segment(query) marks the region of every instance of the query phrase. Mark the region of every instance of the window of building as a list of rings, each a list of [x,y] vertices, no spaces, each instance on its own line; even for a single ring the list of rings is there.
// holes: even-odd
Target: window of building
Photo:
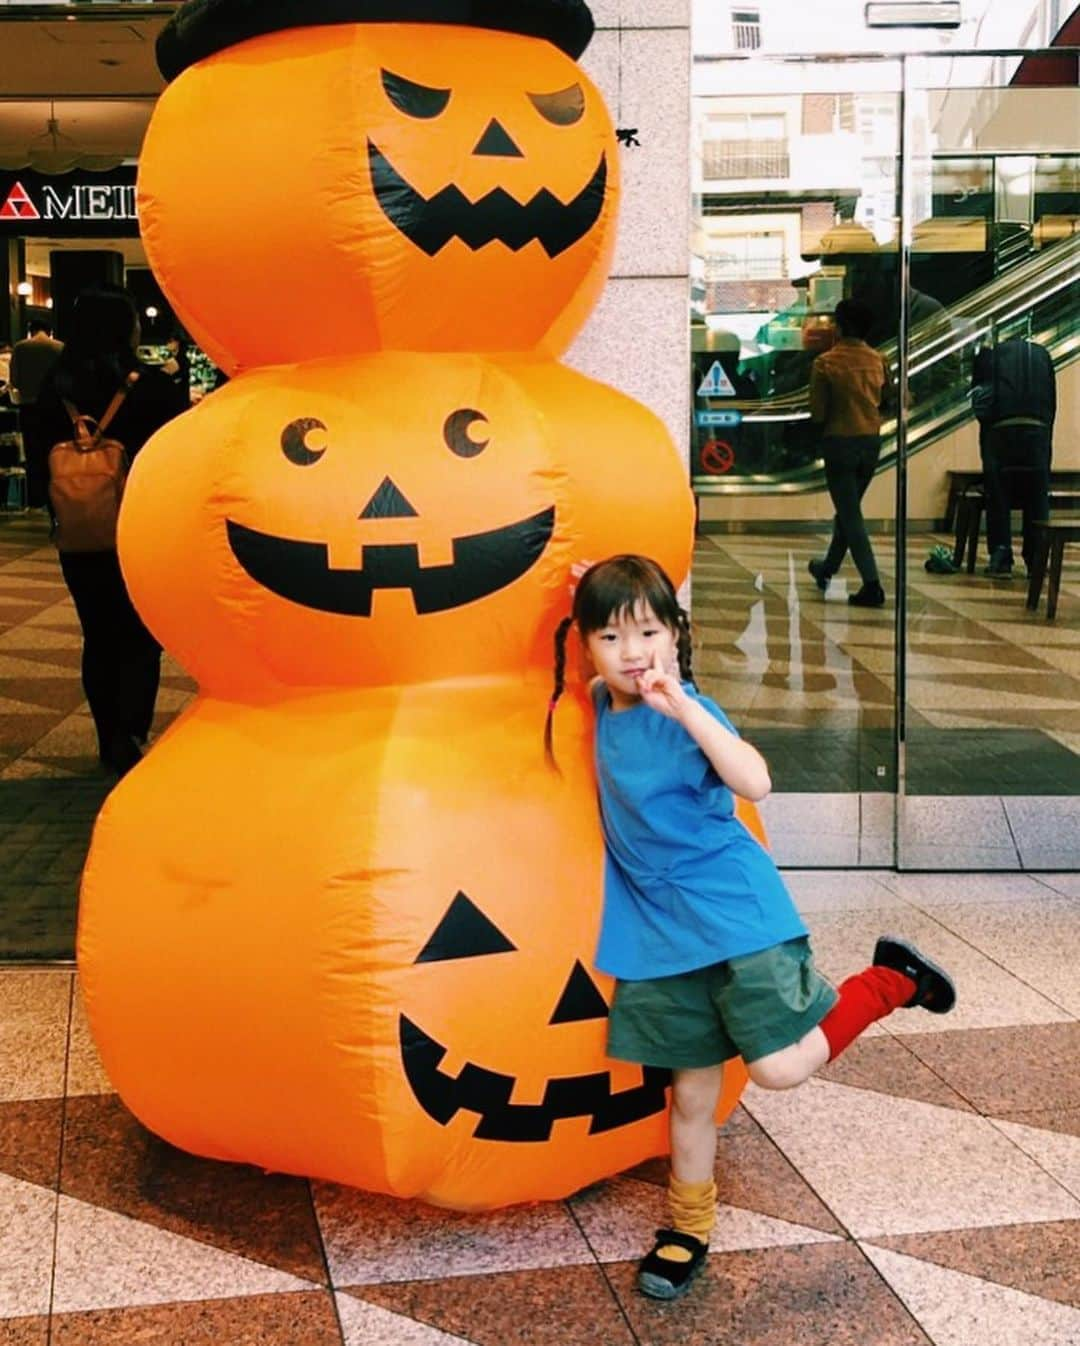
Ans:
[[[760,11],[755,9],[734,9],[732,13],[732,25],[735,50],[755,50],[761,47],[761,34]]]
[[[719,237],[714,240],[711,251],[705,258],[705,285],[729,281],[772,280],[786,277],[785,235],[781,232],[762,232]]]
[[[763,113],[736,115],[718,114],[707,119],[703,149],[704,159],[703,171],[706,180],[725,180],[745,178],[784,178],[789,175],[790,167],[785,118],[783,114]]]

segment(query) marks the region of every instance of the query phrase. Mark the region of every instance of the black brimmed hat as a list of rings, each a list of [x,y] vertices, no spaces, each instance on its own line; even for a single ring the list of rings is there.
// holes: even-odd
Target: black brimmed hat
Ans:
[[[583,53],[593,35],[594,21],[585,0],[187,0],[162,30],[156,44],[157,61],[162,74],[170,81],[192,64],[237,43],[262,35],[294,27],[365,22],[450,24],[500,30],[545,39],[576,60]]]

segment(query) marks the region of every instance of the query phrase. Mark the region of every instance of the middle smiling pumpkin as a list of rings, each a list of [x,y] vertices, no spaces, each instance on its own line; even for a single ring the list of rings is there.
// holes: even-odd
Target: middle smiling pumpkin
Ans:
[[[120,523],[120,554],[133,598],[152,630],[208,692],[262,702],[287,688],[365,686],[550,669],[553,631],[566,606],[565,581],[572,561],[629,547],[657,556],[672,572],[685,573],[691,542],[692,507],[682,466],[660,421],[630,398],[554,363],[386,352],[368,357],[254,372],[222,388],[184,419],[166,426],[133,468]],[[642,508],[641,481],[649,482],[648,506]]]

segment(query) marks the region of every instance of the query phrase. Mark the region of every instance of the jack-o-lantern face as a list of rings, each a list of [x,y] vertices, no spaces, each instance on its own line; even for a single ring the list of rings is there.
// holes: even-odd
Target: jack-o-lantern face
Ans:
[[[208,691],[250,700],[282,686],[366,686],[551,668],[552,632],[567,609],[567,582],[572,562],[631,547],[658,557],[675,575],[684,573],[690,545],[691,503],[683,470],[661,426],[629,400],[552,363],[389,353],[348,361],[269,370],[239,377],[159,433],[136,460],[126,491],[119,532],[120,555],[133,599],[151,629]]]
[[[404,590],[411,594],[417,615],[446,612],[487,597],[513,583],[532,568],[547,546],[554,528],[555,508],[550,506],[530,516],[493,528],[452,539],[453,558],[448,564],[423,566],[416,542],[361,544],[361,568],[331,568],[326,543],[291,539],[256,530],[230,518],[226,522],[229,543],[237,560],[255,581],[277,595],[306,608],[346,616],[370,617],[378,590]],[[470,438],[469,429],[476,423],[488,425],[484,412],[461,408],[447,415],[442,436],[449,451],[462,458],[474,458],[487,449],[490,441]],[[362,520],[416,519],[418,512],[388,475],[378,486],[358,517]],[[313,451],[306,446],[306,434],[327,429],[319,420],[305,417],[284,427],[281,449],[291,463],[308,467],[322,459],[325,449]]]
[[[430,1117],[445,1126],[462,1110],[476,1115],[475,1139],[519,1143],[549,1140],[555,1122],[572,1118],[587,1118],[589,1135],[596,1135],[641,1121],[666,1109],[670,1071],[644,1066],[640,1085],[614,1090],[608,1071],[549,1079],[538,1103],[514,1103],[517,1078],[470,1061],[454,1076],[439,1069],[448,1049],[404,1014],[398,1016],[403,1068],[417,1102]],[[458,893],[416,963],[485,957],[517,953],[516,947],[464,892]],[[581,962],[575,961],[551,1014],[548,1026],[604,1019],[608,1014],[607,1001]]]
[[[611,120],[596,89],[575,63],[547,41],[494,31],[442,25],[345,24],[280,32],[246,42],[188,68],[159,100],[140,160],[140,218],[150,262],[179,314],[210,354],[227,369],[388,349],[562,352],[583,324],[606,278],[614,242],[618,163]]]

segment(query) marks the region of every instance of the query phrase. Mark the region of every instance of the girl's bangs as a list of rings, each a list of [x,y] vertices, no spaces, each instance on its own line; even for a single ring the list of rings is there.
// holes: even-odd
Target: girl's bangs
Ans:
[[[575,619],[583,634],[604,628],[612,621],[633,616],[639,604],[647,605],[661,623],[673,630],[678,630],[679,612],[677,597],[663,573],[655,564],[638,557],[624,557],[602,563],[583,579],[578,589],[575,604]]]

